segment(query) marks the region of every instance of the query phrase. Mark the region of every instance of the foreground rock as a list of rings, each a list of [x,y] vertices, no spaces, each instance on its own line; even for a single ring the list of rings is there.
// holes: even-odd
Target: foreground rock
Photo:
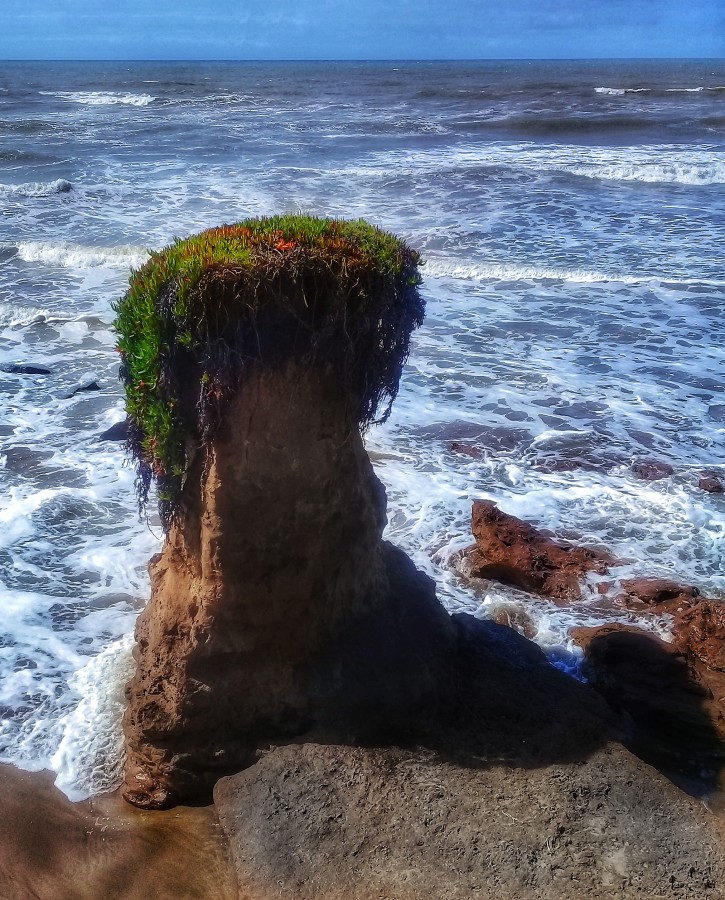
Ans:
[[[73,805],[53,786],[51,773],[24,773],[10,766],[0,766],[0,896],[5,900],[237,900],[236,880],[213,808],[178,808],[172,812],[151,814],[135,810],[116,796],[105,796]]]
[[[312,744],[281,747],[264,754],[256,765],[217,784],[214,800],[229,841],[243,900],[285,897],[300,900],[467,900],[473,896],[493,900],[628,900],[632,898],[723,898],[725,893],[722,834],[708,811],[610,739],[628,724],[613,717],[596,693],[550,666],[538,647],[508,628],[463,615],[453,617],[458,639],[447,704],[429,718],[421,749],[373,748]]]
[[[556,541],[527,522],[501,511],[491,500],[477,500],[473,502],[472,529],[476,544],[461,554],[454,562],[455,567],[466,577],[493,579],[559,601],[578,599],[582,596],[582,581],[589,572],[605,574],[618,560],[606,551],[587,548]]]
[[[713,823],[705,820],[701,806],[616,744],[600,749],[581,764],[552,763],[531,769],[487,759],[471,767],[431,754],[331,746],[302,745],[274,750],[250,770],[219,782],[215,797],[245,900],[265,900],[282,897],[298,900],[469,900],[476,897],[488,900],[625,900],[632,898],[723,898],[725,889],[721,842]]]

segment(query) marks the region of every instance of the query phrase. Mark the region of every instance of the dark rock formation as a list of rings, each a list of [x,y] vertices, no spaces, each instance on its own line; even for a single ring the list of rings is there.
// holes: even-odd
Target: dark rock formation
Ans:
[[[0,367],[0,370],[11,374],[34,375],[46,375],[51,374],[51,370],[47,367],[34,364],[8,364]]]
[[[98,438],[99,441],[107,441],[120,442],[128,440],[129,432],[128,419],[123,420],[115,423],[101,433]]]
[[[703,769],[718,770],[725,762],[725,672],[709,667],[714,660],[721,665],[722,646],[715,643],[708,612],[695,607],[677,616],[676,639],[672,644],[639,627],[617,624],[572,630],[572,637],[585,651],[584,671],[590,685],[600,692],[615,710],[626,713],[632,721],[628,745],[647,761],[667,769],[700,775]]]
[[[182,514],[172,526],[164,551],[151,565],[152,599],[137,622],[137,671],[130,685],[125,727],[127,754],[125,797],[137,805],[163,806],[183,798],[208,795],[217,778],[254,762],[256,747],[325,727],[340,739],[369,740],[382,734],[389,740],[402,736],[422,707],[434,707],[442,659],[452,638],[450,619],[438,603],[429,580],[418,573],[402,553],[380,540],[385,521],[385,494],[364,450],[353,404],[334,373],[292,365],[270,373],[258,366],[247,375],[216,439],[193,461],[181,496]]]
[[[556,541],[526,522],[503,512],[492,501],[478,500],[473,502],[472,529],[476,544],[463,552],[452,562],[463,576],[492,579],[559,601],[581,598],[581,581],[590,572],[605,574],[618,560],[606,551],[581,547]]]

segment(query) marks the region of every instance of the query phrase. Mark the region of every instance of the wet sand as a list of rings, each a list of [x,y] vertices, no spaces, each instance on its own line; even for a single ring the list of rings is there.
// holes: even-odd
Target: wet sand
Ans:
[[[214,807],[179,807],[165,812],[144,812],[127,805],[116,793],[73,804],[54,787],[51,773],[28,773],[3,764],[0,768],[0,896],[3,900],[203,900],[237,900],[236,881]]]

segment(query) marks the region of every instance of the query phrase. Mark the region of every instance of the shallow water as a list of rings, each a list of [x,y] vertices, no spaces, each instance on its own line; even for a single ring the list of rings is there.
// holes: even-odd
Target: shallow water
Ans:
[[[366,438],[389,497],[389,533],[435,580],[445,605],[487,616],[497,604],[520,604],[517,591],[463,584],[446,565],[451,552],[469,543],[471,499],[489,496],[510,513],[633,560],[624,571],[674,575],[714,597],[725,597],[723,546],[725,500],[696,487],[702,469],[725,473],[725,266],[725,68],[721,62],[655,64],[562,63],[360,64],[1,64],[0,90],[0,593],[6,620],[0,647],[0,758],[29,768],[54,767],[64,790],[76,798],[112,785],[118,771],[122,685],[129,672],[133,622],[149,591],[144,564],[159,545],[160,533],[136,517],[132,478],[119,444],[98,440],[103,430],[123,417],[110,305],[123,292],[130,268],[177,235],[250,216],[288,210],[367,219],[404,237],[423,254],[428,320],[417,334],[392,418]],[[595,596],[565,611],[545,601],[526,601],[539,629],[537,639],[559,665],[575,669],[578,661],[565,636],[571,623],[596,622],[618,615]],[[661,481],[643,482],[632,473],[632,461],[653,457],[672,464],[676,474]],[[49,375],[2,370],[29,364],[48,368]],[[450,449],[453,442],[479,448],[478,458]],[[649,624],[666,634],[665,618]]]

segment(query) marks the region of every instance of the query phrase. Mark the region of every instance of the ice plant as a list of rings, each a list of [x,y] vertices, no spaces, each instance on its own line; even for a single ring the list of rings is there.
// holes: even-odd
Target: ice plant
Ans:
[[[129,446],[138,466],[137,488],[140,506],[145,506],[152,481],[157,483],[161,518],[167,526],[172,519],[190,458],[197,449],[209,442],[223,418],[224,409],[250,365],[262,359],[265,366],[279,366],[290,360],[333,367],[359,404],[358,418],[361,428],[388,417],[408,352],[410,332],[422,322],[425,307],[419,293],[419,255],[401,240],[361,220],[347,221],[301,216],[280,216],[247,220],[206,230],[153,253],[141,268],[132,272],[128,291],[116,305],[116,327],[130,428]]]

